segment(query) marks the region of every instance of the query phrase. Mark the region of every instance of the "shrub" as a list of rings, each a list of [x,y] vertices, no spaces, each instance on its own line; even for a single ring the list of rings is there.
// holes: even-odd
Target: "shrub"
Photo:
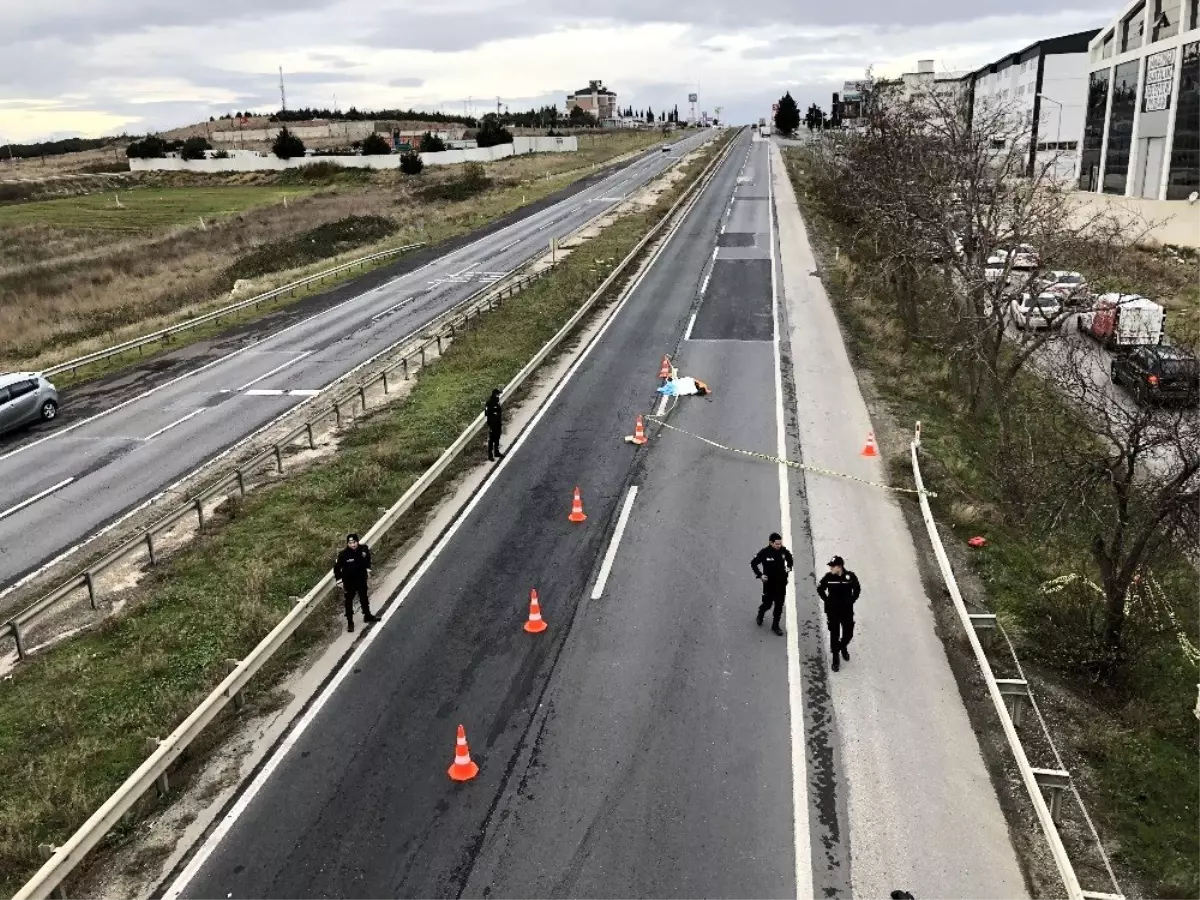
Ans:
[[[467,200],[487,190],[492,184],[492,180],[486,174],[484,167],[478,163],[468,163],[458,178],[429,185],[420,190],[419,198],[428,201],[445,200],[450,202]]]
[[[214,152],[212,158],[215,159],[230,159],[230,154],[227,150],[221,149]]]
[[[205,137],[192,137],[185,140],[182,148],[181,155],[184,160],[200,160],[205,158],[206,152],[212,150],[212,146]]]
[[[401,155],[400,162],[400,168],[403,173],[409,175],[416,175],[422,172],[424,165],[423,161],[418,153],[413,151],[408,151]]]
[[[419,147],[422,152],[442,152],[447,149],[444,140],[439,136],[435,135],[430,132],[426,132],[420,139]]]
[[[392,152],[392,148],[385,137],[377,132],[373,132],[363,140],[361,151],[363,155],[390,155]]]
[[[275,140],[272,149],[275,155],[281,159],[287,159],[305,156],[305,146],[302,140],[283,126]]]
[[[290,237],[266,243],[238,259],[224,273],[223,280],[230,288],[239,279],[255,278],[268,273],[293,269],[329,258],[354,248],[377,242],[393,234],[399,226],[392,219],[380,216],[350,216]]]
[[[513,135],[499,123],[499,119],[493,114],[489,113],[483,119],[476,135],[476,139],[478,147],[489,147],[513,142]]]
[[[159,158],[164,158],[169,146],[160,138],[154,135],[148,135],[144,138],[131,143],[126,149],[127,157],[144,159]]]

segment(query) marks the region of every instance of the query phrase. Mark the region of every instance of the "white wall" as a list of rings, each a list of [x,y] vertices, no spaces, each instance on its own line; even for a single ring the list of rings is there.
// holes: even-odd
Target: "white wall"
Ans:
[[[232,151],[228,159],[183,160],[176,155],[160,159],[129,159],[130,171],[166,171],[223,172],[278,171],[320,163],[331,163],[348,168],[394,169],[399,167],[401,157],[397,154],[365,156],[310,156],[287,160],[251,151]],[[424,164],[433,166],[492,161],[514,155],[541,152],[574,152],[579,148],[576,136],[554,137],[539,136],[533,137],[518,136],[513,143],[483,148],[462,149],[420,154]]]
[[[1039,166],[1053,164],[1052,173],[1065,181],[1076,177],[1079,154],[1078,140],[1083,128],[1086,106],[1088,75],[1087,52],[1068,54],[1051,54],[1046,57],[1043,75],[1041,112],[1038,142],[1077,142],[1074,150],[1040,151],[1037,158]],[[1062,104],[1061,109],[1050,99]]]

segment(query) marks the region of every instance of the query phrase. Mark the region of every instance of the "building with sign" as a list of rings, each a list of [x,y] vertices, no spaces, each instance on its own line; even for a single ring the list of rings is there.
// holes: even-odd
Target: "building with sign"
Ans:
[[[1200,27],[1197,0],[1130,0],[1115,19],[1089,43],[1085,117],[1080,130],[1079,190],[1153,200],[1186,200],[1200,190]]]
[[[1012,151],[1011,143],[1028,156],[1027,172],[1047,175],[1059,181],[1073,180],[1077,171],[1079,133],[1082,128],[1088,72],[1088,45],[1100,31],[1090,30],[1036,42],[974,71],[967,76],[970,121],[973,126],[985,121],[1004,133],[994,135],[993,145],[997,151]]]
[[[566,111],[568,115],[573,107],[580,107],[600,121],[616,118],[617,114],[617,93],[605,88],[601,80],[590,80],[587,88],[581,89],[567,96],[566,103]]]
[[[831,114],[844,128],[854,130],[865,124],[867,113],[867,105],[872,86],[871,81],[844,81],[842,92],[833,94]]]

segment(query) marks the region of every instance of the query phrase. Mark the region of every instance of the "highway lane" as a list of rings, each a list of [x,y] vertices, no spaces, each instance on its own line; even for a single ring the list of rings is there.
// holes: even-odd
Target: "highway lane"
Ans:
[[[268,423],[499,277],[544,251],[551,237],[562,237],[666,169],[682,153],[711,136],[701,132],[678,142],[680,149],[673,153],[650,152],[575,196],[458,249],[428,265],[285,328],[137,396],[93,418],[77,421],[0,455],[0,584],[11,584],[142,504],[217,454]]]
[[[659,359],[678,345],[695,312],[704,313],[706,339],[686,343],[678,357],[717,388],[713,402],[691,398],[674,415],[677,422],[771,452],[779,434],[770,332],[750,340],[725,338],[745,310],[771,311],[769,259],[715,273],[713,251],[751,147],[746,133],[658,260],[549,406],[513,448],[417,579],[407,583],[342,671],[266,766],[167,896],[426,896],[563,894],[585,896],[792,896],[812,864],[810,846],[837,844],[838,823],[810,814],[806,768],[793,780],[796,693],[789,692],[788,641],[753,625],[759,590],[747,563],[782,517],[778,471],[660,436],[640,451],[623,442],[636,414],[655,406]],[[473,782],[457,786],[445,776],[460,721],[482,770]],[[603,595],[594,601],[592,592],[630,486],[640,486]],[[538,590],[550,629],[537,637],[521,631],[530,587]],[[566,522],[572,488],[582,486],[588,522]],[[808,567],[801,511],[792,505],[798,565]],[[732,276],[752,268],[767,275],[737,282]],[[697,300],[707,275],[710,311]]]

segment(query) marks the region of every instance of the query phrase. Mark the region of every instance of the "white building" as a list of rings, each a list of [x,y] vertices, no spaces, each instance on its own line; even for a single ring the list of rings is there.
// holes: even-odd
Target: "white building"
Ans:
[[[1078,136],[1083,124],[1088,76],[1088,44],[1100,31],[1091,30],[1037,42],[972,72],[966,79],[969,93],[971,122],[995,121],[1000,112],[1010,113],[1004,133],[996,138],[997,150],[1005,149],[1003,142],[1020,141],[1019,149],[1029,153],[1027,173],[1044,172],[1060,181],[1075,178],[1078,156]]]
[[[1085,120],[1078,129],[1080,144],[1079,189],[1085,191],[1152,200],[1185,200],[1200,189],[1200,33],[1197,0],[1130,0],[1118,16],[1090,42]]]
[[[965,79],[969,73],[958,71],[935,71],[935,60],[919,60],[917,72],[903,73],[900,78],[901,91],[899,97],[900,101],[906,101],[919,97],[937,97],[938,103],[951,110],[963,96],[967,86]]]

